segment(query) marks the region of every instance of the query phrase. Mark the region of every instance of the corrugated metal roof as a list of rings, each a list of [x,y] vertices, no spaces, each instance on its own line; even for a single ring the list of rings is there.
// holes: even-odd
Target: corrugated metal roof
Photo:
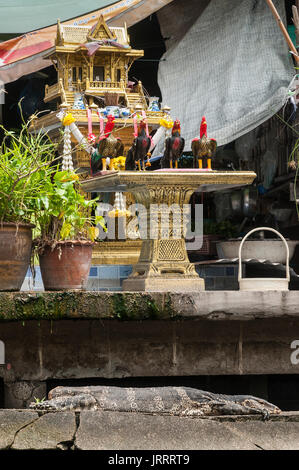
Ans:
[[[115,0],[53,0],[49,1],[41,0],[0,0],[0,29],[1,35],[7,34],[20,33],[24,33],[52,25],[57,23],[58,18],[62,21],[68,20],[113,4],[118,2]]]

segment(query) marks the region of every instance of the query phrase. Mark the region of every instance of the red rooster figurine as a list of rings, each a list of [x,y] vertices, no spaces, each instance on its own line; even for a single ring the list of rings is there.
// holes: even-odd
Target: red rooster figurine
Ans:
[[[133,143],[127,154],[125,166],[126,170],[135,170],[137,165],[139,172],[141,169],[145,171],[145,166],[150,166],[149,159],[150,154],[149,150],[151,143],[151,138],[146,135],[146,122],[143,120],[141,120],[138,127],[138,134],[135,138]],[[145,158],[147,155],[147,161],[145,164]]]
[[[114,121],[114,116],[109,115],[107,118],[107,122],[105,126],[104,135],[100,137],[99,141],[97,145],[97,149],[93,153],[91,157],[91,166],[92,174],[99,172],[102,166],[102,170],[106,170],[106,160],[109,156],[110,160],[119,156],[123,155],[124,147],[120,139],[114,137],[112,133],[115,124]]]
[[[217,143],[215,139],[208,139],[207,134],[207,123],[205,117],[202,118],[200,129],[200,138],[194,138],[192,141],[191,146],[194,159],[194,165],[193,163],[194,168],[203,168],[202,161],[203,157],[207,157],[207,168],[211,170],[211,160],[214,155],[216,151]]]
[[[184,149],[185,141],[180,135],[180,120],[175,120],[172,130],[172,136],[167,138],[165,141],[165,148],[163,157],[161,160],[161,168],[173,168],[173,160],[175,163],[175,168],[178,168],[178,159],[182,154]]]

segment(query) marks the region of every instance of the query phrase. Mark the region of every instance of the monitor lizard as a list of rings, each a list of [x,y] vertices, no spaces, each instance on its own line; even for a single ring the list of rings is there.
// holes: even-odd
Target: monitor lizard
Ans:
[[[266,419],[272,414],[278,414],[282,411],[276,406],[262,399],[248,395],[230,395],[218,394],[183,386],[149,387],[140,388],[134,387],[96,386],[70,387],[59,386],[49,392],[48,400],[30,404],[30,408],[40,410],[71,410],[75,411],[86,410],[97,410],[133,412],[156,414],[167,414],[181,416],[198,416],[260,414]]]

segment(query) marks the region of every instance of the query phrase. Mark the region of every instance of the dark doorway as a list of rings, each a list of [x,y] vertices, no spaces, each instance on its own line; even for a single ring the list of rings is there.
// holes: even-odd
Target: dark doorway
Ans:
[[[161,93],[158,85],[157,78],[159,63],[163,54],[166,50],[164,41],[161,34],[159,22],[156,14],[151,15],[133,26],[129,28],[131,47],[135,49],[144,49],[144,57],[136,60],[133,64],[129,72],[129,80],[136,81],[141,80],[142,83],[147,93],[151,96],[158,96],[161,100]]]
[[[104,67],[102,66],[95,66],[93,69],[93,81],[104,81]]]

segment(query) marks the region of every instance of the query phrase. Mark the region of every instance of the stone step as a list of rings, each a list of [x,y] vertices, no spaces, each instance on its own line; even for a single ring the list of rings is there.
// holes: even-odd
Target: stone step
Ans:
[[[298,412],[287,412],[264,421],[255,415],[243,416],[227,416],[203,418],[195,418],[164,415],[148,415],[132,412],[82,411],[77,413],[77,426],[75,412],[46,412],[40,415],[36,411],[8,409],[0,411],[0,449],[27,450],[116,450],[177,450],[299,450],[299,431]],[[116,465],[126,463],[120,458],[126,458],[117,454],[111,454],[109,462]],[[190,461],[187,453],[185,457],[181,453],[175,457],[176,464],[186,464]],[[150,463],[154,466],[160,463],[167,464],[167,454],[163,463],[159,454]]]

